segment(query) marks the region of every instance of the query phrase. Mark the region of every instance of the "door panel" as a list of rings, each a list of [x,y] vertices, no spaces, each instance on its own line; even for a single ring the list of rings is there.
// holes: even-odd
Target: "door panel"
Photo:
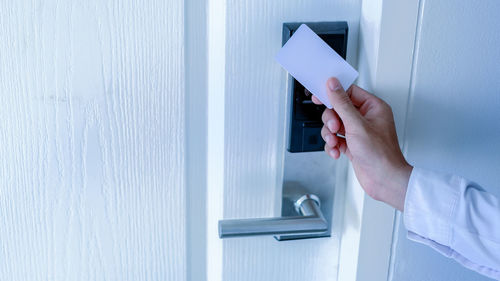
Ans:
[[[183,1],[2,1],[0,13],[0,92],[2,96],[2,108],[0,112],[0,258],[0,280],[185,280],[185,249],[184,136]]]
[[[360,1],[303,1],[299,2],[279,1],[227,1],[226,5],[225,58],[225,112],[223,214],[224,218],[242,218],[280,216],[281,186],[283,182],[283,174],[285,145],[284,136],[285,132],[286,74],[274,60],[274,56],[281,46],[283,22],[304,21],[330,21],[347,20],[349,25],[348,60],[351,64],[356,65],[356,52],[360,6]],[[331,238],[277,242],[271,237],[264,237],[229,239],[223,241],[222,280],[336,280],[338,263],[338,242],[339,236],[336,232]],[[335,177],[334,168],[331,177]]]

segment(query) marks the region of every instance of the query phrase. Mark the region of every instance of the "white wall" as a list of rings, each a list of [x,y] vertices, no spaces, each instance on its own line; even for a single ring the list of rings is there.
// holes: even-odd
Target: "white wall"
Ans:
[[[0,280],[184,280],[186,276],[185,239],[184,121],[184,4],[181,0],[159,1],[37,1],[2,1],[0,12],[0,93],[1,97],[0,126]]]
[[[419,22],[415,51],[406,134],[405,150],[409,161],[416,166],[459,174],[476,181],[494,194],[500,197],[500,119],[499,115],[500,101],[500,33],[499,2],[495,0],[456,2],[451,0],[435,1],[421,0]],[[393,260],[392,280],[490,280],[473,272],[442,256],[428,247],[409,241],[406,237],[406,231],[401,221],[399,225]]]

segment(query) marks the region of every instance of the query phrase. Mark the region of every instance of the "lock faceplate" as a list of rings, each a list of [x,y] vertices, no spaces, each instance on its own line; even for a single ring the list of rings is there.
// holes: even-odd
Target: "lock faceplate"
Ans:
[[[323,125],[321,121],[321,116],[326,106],[313,104],[310,93],[306,92],[304,86],[297,81],[291,76],[289,76],[288,95],[290,102],[290,112],[288,152],[300,152],[319,151],[323,150],[325,143],[321,137],[321,129]],[[348,28],[347,22],[315,22],[313,23],[305,23],[321,38],[343,58],[346,59]],[[283,46],[302,23],[284,23],[283,28]]]

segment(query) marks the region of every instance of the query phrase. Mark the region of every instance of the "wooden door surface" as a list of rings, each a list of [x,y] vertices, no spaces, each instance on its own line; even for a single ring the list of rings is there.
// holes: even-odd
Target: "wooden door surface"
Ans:
[[[186,280],[185,194],[184,161],[184,2],[179,0],[159,1],[33,1],[2,1],[0,12],[0,201],[0,280]]]

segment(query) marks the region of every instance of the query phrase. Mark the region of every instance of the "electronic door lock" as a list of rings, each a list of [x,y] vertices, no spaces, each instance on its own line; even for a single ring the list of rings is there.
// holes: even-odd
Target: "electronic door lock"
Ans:
[[[219,221],[219,238],[240,237],[262,235],[274,236],[278,241],[324,237],[330,237],[332,232],[334,203],[336,186],[343,180],[336,177],[347,173],[344,168],[335,166],[334,162],[324,153],[291,153],[295,152],[320,151],[325,147],[320,131],[323,125],[321,118],[324,106],[312,103],[310,95],[304,91],[304,87],[291,76],[287,79],[289,95],[287,99],[287,105],[290,115],[287,121],[289,132],[287,137],[288,147],[284,152],[284,163],[281,205],[281,215],[273,218],[243,219],[228,219]],[[340,55],[345,59],[347,46],[347,22],[322,22],[318,23],[305,23]],[[290,38],[293,33],[302,23],[283,23],[283,44]],[[338,213],[336,218],[340,218]]]
[[[305,91],[304,87],[289,74],[288,88],[288,96],[290,112],[288,152],[299,152],[320,151],[324,149],[325,143],[321,136],[321,129],[323,125],[321,116],[326,106],[314,104],[311,100],[311,94]],[[319,22],[305,23],[310,28],[344,59],[346,59],[348,32],[348,27],[347,22],[343,21],[337,22]],[[282,44],[284,45],[303,22],[298,23],[283,23],[283,31]]]

